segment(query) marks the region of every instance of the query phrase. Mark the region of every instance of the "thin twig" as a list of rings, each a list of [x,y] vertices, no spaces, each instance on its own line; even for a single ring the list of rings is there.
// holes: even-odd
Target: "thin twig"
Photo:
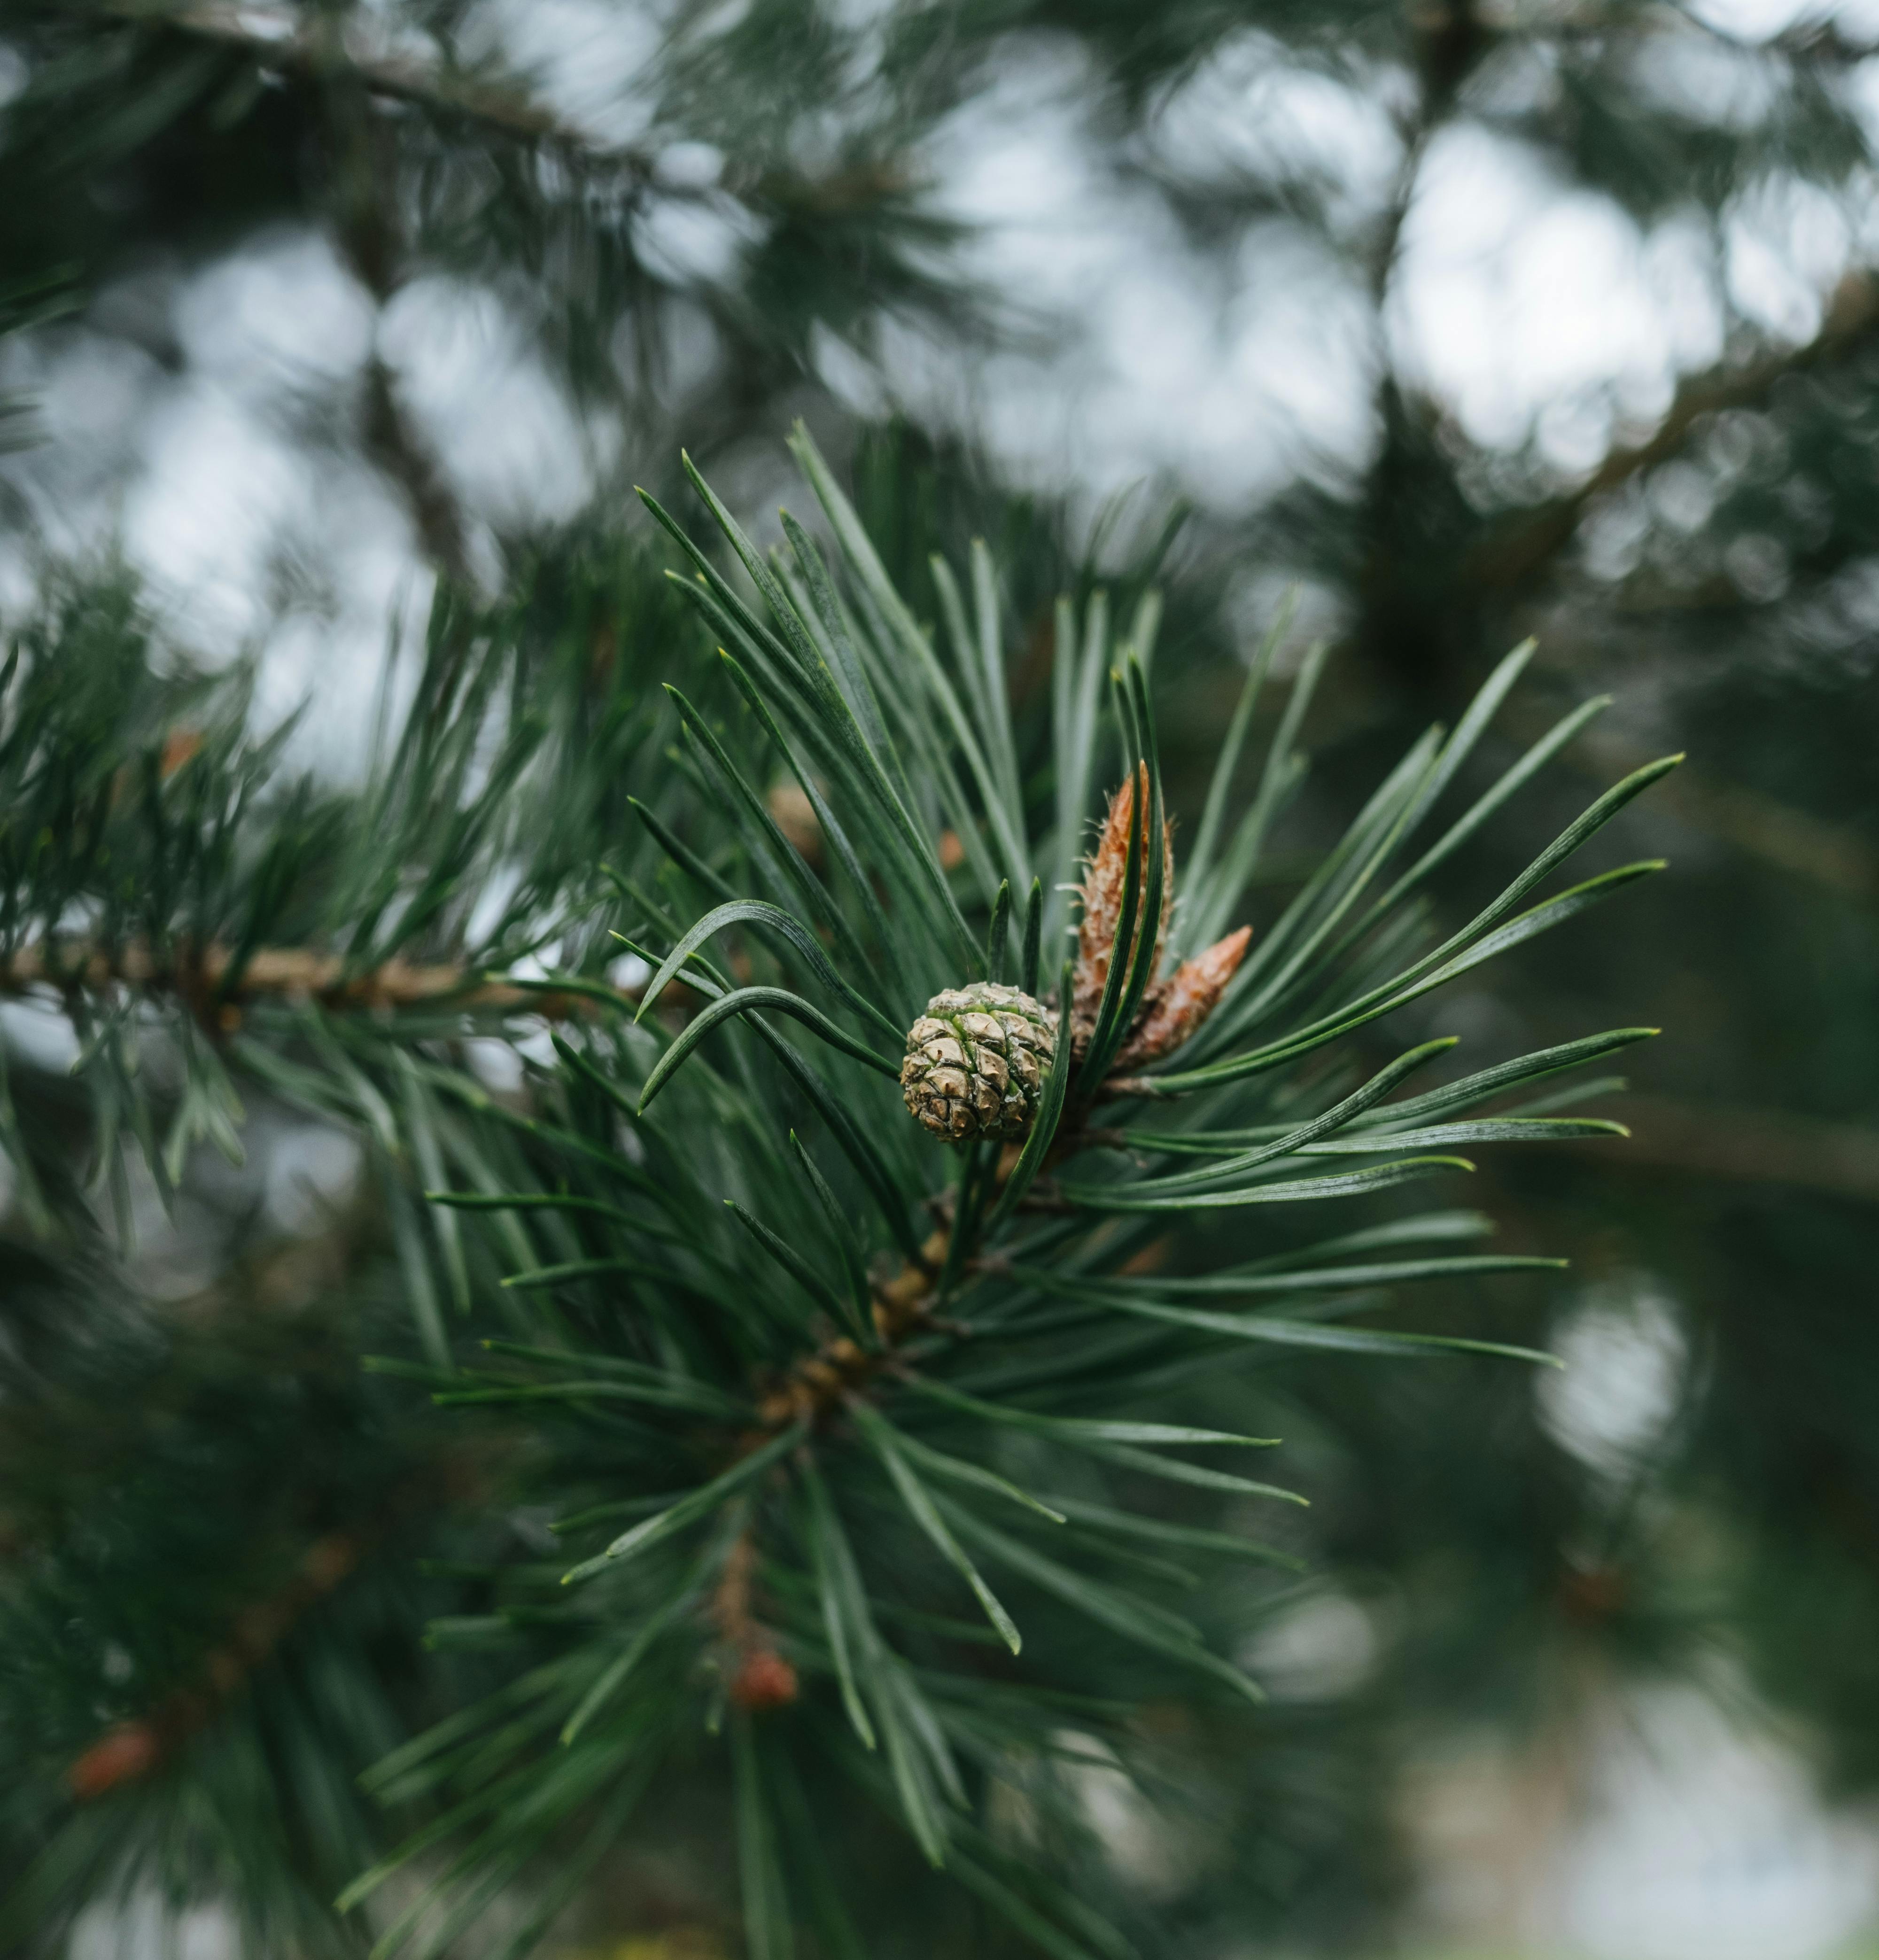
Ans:
[[[1451,116],[1466,79],[1495,39],[1471,0],[1412,9],[1410,23],[1419,86],[1413,107],[1397,119],[1402,152],[1367,259],[1375,378],[1373,409],[1379,436],[1363,486],[1359,520],[1363,556],[1359,574],[1362,642],[1378,646],[1410,612],[1403,603],[1404,558],[1396,533],[1415,496],[1410,410],[1389,344],[1388,314],[1391,291],[1401,264],[1404,234],[1431,142]]]
[[[1817,338],[1801,347],[1738,368],[1718,368],[1685,383],[1654,434],[1641,444],[1614,450],[1579,488],[1497,529],[1469,555],[1463,577],[1477,587],[1503,592],[1529,585],[1571,539],[1588,506],[1676,453],[1703,418],[1728,409],[1753,407],[1764,400],[1781,380],[1843,357],[1865,343],[1879,328],[1879,284],[1855,275],[1841,283]]]
[[[243,1004],[268,999],[311,1000],[328,1008],[370,1011],[433,1006],[464,1011],[526,1011],[553,1020],[593,1012],[599,1003],[590,991],[523,985],[455,964],[416,964],[397,957],[369,968],[354,969],[339,956],[296,948],[260,947],[235,968],[231,949],[213,942],[198,952],[183,943],[159,953],[141,940],[116,946],[55,942],[32,944],[0,958],[0,995],[21,994],[37,988],[97,993],[122,985],[171,994],[186,1000],[205,1022],[226,1032],[239,1024]],[[624,1004],[639,998],[632,989],[609,988]]]
[[[74,1760],[65,1773],[66,1787],[80,1802],[96,1799],[162,1768],[186,1743],[208,1726],[311,1611],[335,1592],[366,1557],[415,1513],[459,1504],[486,1489],[487,1459],[456,1449],[407,1480],[374,1515],[353,1529],[326,1532],[309,1545],[286,1583],[239,1612],[221,1642],[206,1655],[195,1683],[175,1690],[148,1713],[113,1726]]]
[[[376,97],[476,123],[516,143],[549,148],[570,166],[602,167],[629,179],[632,192],[654,189],[662,199],[712,203],[725,195],[784,204],[797,211],[844,212],[914,189],[917,178],[908,161],[899,157],[850,161],[817,177],[770,167],[730,170],[715,183],[660,177],[657,153],[632,145],[611,142],[524,93],[511,81],[393,52],[365,52],[316,23],[310,27],[285,14],[208,3],[208,0],[101,0],[101,11],[120,20],[167,29],[217,43],[278,75],[316,84],[341,78]],[[257,24],[275,23],[275,32]]]
[[[548,144],[572,155],[615,165],[650,181],[655,167],[651,154],[629,145],[609,145],[510,86],[464,71],[389,52],[364,54],[325,33],[318,22],[311,27],[294,24],[291,16],[210,4],[153,5],[148,0],[107,0],[103,11],[127,21],[168,29],[218,43],[276,74],[318,83],[341,75],[376,96],[476,121],[517,142]],[[281,30],[271,33],[256,24],[272,20]]]
[[[434,566],[461,587],[474,587],[466,539],[467,528],[459,504],[430,444],[421,434],[398,398],[393,377],[383,358],[374,352],[365,369],[363,431],[367,454],[403,492],[420,545]]]
[[[1661,810],[1712,835],[1747,855],[1759,858],[1790,876],[1804,878],[1863,903],[1879,899],[1879,849],[1849,827],[1833,823],[1780,800],[1686,764],[1653,791]],[[1656,752],[1595,729],[1581,734],[1567,752],[1566,761],[1582,775],[1604,783],[1642,766]],[[1517,703],[1504,711],[1514,732],[1536,740],[1545,726],[1542,717]]]
[[[1779,1112],[1689,1102],[1631,1093],[1624,1098],[1623,1115],[1632,1135],[1625,1147],[1626,1163],[1745,1182],[1786,1185],[1879,1204],[1879,1129],[1823,1122]]]

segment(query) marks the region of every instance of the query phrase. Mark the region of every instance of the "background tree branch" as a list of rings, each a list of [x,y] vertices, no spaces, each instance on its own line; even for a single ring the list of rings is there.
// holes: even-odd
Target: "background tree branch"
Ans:
[[[1644,442],[1614,450],[1577,489],[1536,510],[1525,512],[1493,528],[1470,553],[1461,571],[1464,583],[1475,589],[1510,596],[1533,585],[1572,539],[1591,504],[1676,454],[1703,418],[1725,410],[1760,406],[1782,380],[1830,364],[1865,345],[1879,329],[1879,283],[1857,272],[1845,278],[1833,298],[1818,336],[1801,347],[1766,357],[1742,368],[1718,368],[1685,383],[1656,430]]]

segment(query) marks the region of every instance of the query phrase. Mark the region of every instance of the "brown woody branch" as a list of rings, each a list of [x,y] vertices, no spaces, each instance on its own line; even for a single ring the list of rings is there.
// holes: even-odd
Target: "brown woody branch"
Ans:
[[[1781,380],[1843,358],[1879,331],[1879,285],[1862,275],[1850,275],[1833,296],[1820,332],[1801,348],[1735,369],[1718,368],[1686,383],[1654,434],[1641,444],[1614,450],[1584,483],[1574,491],[1499,527],[1471,553],[1464,568],[1464,576],[1480,587],[1503,591],[1525,587],[1570,540],[1589,505],[1674,455],[1703,418],[1728,409],[1753,407],[1763,402]]]
[[[847,1397],[865,1389],[895,1362],[895,1349],[928,1319],[949,1246],[951,1227],[946,1225],[930,1233],[916,1260],[908,1260],[891,1280],[873,1285],[873,1320],[881,1347],[866,1350],[845,1335],[835,1336],[793,1365],[759,1403],[759,1414],[768,1430],[782,1429],[800,1420],[817,1425],[832,1415]]]
[[[460,586],[473,586],[465,518],[438,458],[399,399],[390,370],[375,352],[365,366],[364,433],[366,452],[396,485],[405,498],[421,547],[434,566]],[[387,294],[376,294],[382,304]]]
[[[609,145],[513,88],[478,75],[391,52],[365,54],[347,46],[322,22],[273,34],[256,30],[256,11],[210,4],[151,5],[148,0],[107,0],[105,11],[126,21],[164,27],[220,45],[271,72],[315,83],[342,77],[376,96],[478,121],[515,141],[549,144],[568,153],[623,167],[650,180],[655,165],[649,154],[628,146]]]
[[[1785,1112],[1685,1102],[1634,1093],[1625,1097],[1623,1115],[1632,1135],[1625,1147],[1626,1163],[1705,1176],[1798,1187],[1879,1204],[1879,1130],[1798,1117]]]
[[[90,1745],[66,1770],[65,1784],[75,1799],[89,1801],[154,1772],[211,1723],[308,1614],[338,1589],[365,1558],[414,1513],[463,1501],[481,1491],[487,1482],[488,1461],[459,1452],[437,1462],[405,1482],[376,1514],[353,1529],[327,1532],[308,1545],[286,1583],[239,1612],[223,1640],[208,1654],[195,1682],[168,1694],[147,1713],[116,1724]]]
[[[708,1608],[723,1648],[727,1695],[733,1705],[752,1713],[787,1704],[798,1697],[799,1683],[795,1669],[777,1653],[774,1639],[755,1610],[755,1579],[759,1556],[755,1538],[748,1526],[732,1544]]]
[[[1807,879],[1863,903],[1879,900],[1879,850],[1855,832],[1703,771],[1700,766],[1687,764],[1657,785],[1653,793],[1661,807],[1673,816],[1718,838],[1747,855],[1760,858],[1789,875]],[[1609,733],[1590,730],[1577,738],[1567,759],[1582,774],[1602,783],[1635,770],[1652,759],[1652,752]],[[1540,717],[1516,708],[1511,718],[1516,729],[1536,740],[1544,727]]]
[[[307,1000],[335,1010],[383,1011],[430,1005],[468,1011],[526,1011],[555,1020],[594,1011],[597,1000],[590,991],[522,985],[453,964],[416,964],[398,958],[363,969],[351,968],[340,956],[291,948],[259,948],[236,966],[233,950],[214,942],[198,951],[183,942],[160,952],[140,940],[118,946],[52,942],[30,945],[0,958],[0,996],[47,986],[62,993],[100,992],[118,985],[172,994],[184,1000],[205,1025],[225,1032],[239,1024],[243,1004],[265,999]],[[623,1004],[637,1000],[630,990],[611,989]]]
[[[81,1801],[92,1799],[151,1773],[173,1756],[181,1745],[202,1729],[308,1610],[334,1591],[356,1567],[365,1545],[361,1535],[332,1532],[313,1542],[300,1559],[293,1578],[275,1593],[243,1610],[237,1617],[225,1640],[208,1656],[199,1684],[170,1694],[149,1713],[116,1725],[85,1750],[67,1769],[65,1781],[72,1796]]]
[[[759,1413],[768,1433],[800,1421],[819,1426],[838,1413],[842,1405],[900,1365],[898,1350],[920,1330],[957,1334],[968,1332],[961,1323],[940,1319],[933,1312],[951,1246],[954,1213],[949,1198],[929,1202],[942,1223],[892,1279],[873,1283],[872,1319],[880,1346],[866,1349],[846,1335],[835,1335],[793,1366],[759,1402]],[[1121,1133],[1087,1130],[1080,1123],[1060,1134],[1044,1162],[1047,1166],[1080,1147]],[[1041,1177],[1021,1201],[1019,1210],[1070,1213],[1076,1208],[1054,1198]],[[1020,1146],[1007,1144],[993,1173],[1000,1186],[1016,1168]],[[968,1246],[959,1271],[974,1274],[998,1269],[997,1259],[981,1260]]]

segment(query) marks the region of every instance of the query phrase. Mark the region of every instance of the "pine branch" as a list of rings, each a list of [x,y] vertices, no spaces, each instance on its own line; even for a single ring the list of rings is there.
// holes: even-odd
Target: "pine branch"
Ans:
[[[1735,53],[1776,57],[1791,61],[1853,66],[1879,52],[1879,45],[1855,39],[1832,16],[1807,20],[1762,39],[1745,40],[1724,22],[1706,18],[1683,4],[1659,8],[1584,6],[1569,11],[1562,8],[1531,33],[1531,38],[1555,44],[1607,46],[1617,31],[1642,27],[1648,32],[1676,31],[1709,40]]]
[[[1725,780],[1700,768],[1685,768],[1664,786],[1661,802],[1671,814],[1788,875],[1802,877],[1863,904],[1879,898],[1879,850],[1848,826],[1833,823],[1770,796]],[[1635,768],[1648,759],[1648,752],[1610,733],[1588,729],[1566,753],[1569,764],[1588,778],[1607,781],[1611,773]],[[1517,708],[1509,717],[1511,725],[1529,740],[1543,733],[1540,721],[1528,708]]]
[[[30,945],[0,959],[0,994],[21,994],[37,987],[100,992],[118,985],[147,988],[182,998],[205,1025],[226,1031],[238,1024],[243,1004],[265,999],[309,999],[330,1009],[366,1012],[433,1005],[467,1011],[525,1012],[558,1021],[593,1013],[603,993],[627,1004],[637,1001],[637,991],[590,984],[587,991],[517,983],[453,964],[416,964],[399,957],[360,971],[338,956],[292,948],[259,948],[237,964],[233,951],[214,943],[196,952],[182,943],[161,951],[138,940],[116,947],[53,941]]]
[[[1684,383],[1656,431],[1641,444],[1614,450],[1579,488],[1534,512],[1510,520],[1476,547],[1464,565],[1461,577],[1476,587],[1503,593],[1517,591],[1533,584],[1572,539],[1588,506],[1674,455],[1703,418],[1723,411],[1758,406],[1785,378],[1821,367],[1858,350],[1879,330],[1879,285],[1862,275],[1849,275],[1835,294],[1819,335],[1799,348],[1765,358],[1744,368],[1718,368]]]
[[[723,193],[785,205],[804,215],[820,210],[837,216],[911,189],[914,180],[899,161],[849,161],[813,177],[777,168],[731,169],[715,184],[659,179],[657,153],[629,144],[609,142],[510,84],[463,69],[388,52],[364,52],[339,40],[323,19],[310,26],[291,24],[286,16],[208,3],[167,5],[164,0],[104,0],[103,11],[116,18],[167,28],[235,51],[269,72],[314,85],[345,80],[370,95],[477,124],[492,135],[516,143],[548,147],[574,164],[610,170],[626,177],[635,190],[657,187],[661,199],[709,202]],[[279,30],[269,32],[256,25],[265,20]]]
[[[155,1771],[211,1720],[306,1613],[336,1589],[357,1567],[371,1540],[362,1532],[335,1532],[325,1534],[308,1547],[289,1583],[241,1613],[224,1642],[205,1657],[200,1685],[175,1691],[151,1713],[113,1726],[72,1763],[65,1779],[72,1795],[81,1802],[93,1799]]]
[[[1839,21],[1830,14],[1803,20],[1760,43],[1745,43],[1720,23],[1678,8],[1678,20],[1696,27],[1728,48],[1738,52],[1747,49],[1800,62],[1841,68],[1856,66],[1879,54],[1879,43],[1849,35]]]
[[[365,364],[364,442],[370,458],[399,485],[409,506],[421,547],[434,566],[466,589],[473,586],[463,514],[434,452],[399,401],[393,375],[376,351]],[[386,294],[377,294],[382,304]]]
[[[149,986],[218,1024],[246,1003],[296,995],[365,1011],[329,1025],[256,1014],[247,1057],[417,1175],[382,1180],[402,1283],[428,1357],[409,1372],[448,1406],[510,1408],[530,1426],[522,1472],[570,1560],[494,1575],[491,1610],[437,1624],[433,1638],[534,1656],[490,1701],[462,1710],[374,1772],[386,1801],[437,1797],[463,1822],[461,1849],[386,1938],[434,1956],[505,1882],[553,1860],[545,1913],[616,1837],[632,1806],[728,1710],[746,1923],[753,1951],[784,1951],[824,1832],[790,1823],[780,1779],[819,1778],[818,1803],[882,1804],[930,1863],[1045,1930],[1064,1953],[1120,1950],[1089,1904],[975,1822],[1002,1764],[1042,1761],[1077,1696],[1080,1723],[1124,1740],[1120,1717],[1097,1712],[1178,1692],[1244,1707],[1261,1698],[1227,1656],[1239,1617],[1182,1561],[1277,1554],[1139,1502],[1143,1483],[1261,1502],[1302,1503],[1301,1494],[1241,1474],[1239,1452],[1270,1446],[1242,1367],[1300,1349],[1545,1357],[1495,1344],[1350,1325],[1379,1284],[1537,1263],[1441,1249],[1482,1223],[1455,1212],[1400,1219],[1223,1267],[1205,1236],[1161,1271],[1140,1258],[1182,1222],[1175,1214],[1297,1206],[1467,1171],[1455,1144],[1611,1136],[1616,1126],[1553,1115],[1470,1115],[1475,1106],[1641,1038],[1620,1029],[1397,1099],[1395,1092],[1449,1044],[1425,1042],[1353,1087],[1327,1080],[1316,1058],[1333,1044],[1655,868],[1633,864],[1543,896],[1552,873],[1672,764],[1653,763],[1603,795],[1439,945],[1405,901],[1556,752],[1582,717],[1407,854],[1521,673],[1511,655],[1452,731],[1410,749],[1257,942],[1233,928],[1271,823],[1304,772],[1295,746],[1309,689],[1295,687],[1249,808],[1182,872],[1168,848],[1156,704],[1101,595],[1066,606],[1051,701],[1049,817],[1016,766],[1038,746],[1013,726],[998,594],[988,564],[954,614],[949,663],[805,434],[796,453],[823,505],[835,551],[786,523],[787,553],[758,552],[695,472],[692,480],[749,578],[737,586],[655,505],[699,575],[685,587],[752,714],[742,730],[682,698],[690,739],[636,862],[612,898],[577,874],[573,826],[603,806],[544,768],[539,820],[503,811],[532,746],[517,746],[472,800],[492,653],[440,736],[420,714],[407,748],[452,772],[381,845],[375,792],[359,806],[370,845],[384,850],[302,928],[326,944],[456,943],[471,882],[502,867],[512,834],[557,840],[488,944],[545,946],[558,934],[571,967],[602,958],[602,921],[633,920],[660,983],[683,975],[706,1009],[679,1024],[576,1005],[624,994],[583,979],[537,988],[458,963],[364,965],[269,943],[245,956],[241,932],[219,923],[213,943],[166,940],[161,921],[250,919],[259,940],[291,938],[233,858],[192,915],[172,897],[135,915],[144,937],[116,947],[79,938],[25,948],[0,969],[0,988]],[[68,1781],[99,1790],[132,1779],[220,1707],[215,1678],[248,1679],[296,1616],[335,1585],[345,1549],[323,1544],[313,1569],[214,1647],[207,1684],[97,1742]],[[427,1030],[371,1010],[457,1004],[537,1011],[568,997],[526,1115],[482,1093]],[[1121,765],[1055,975],[1041,971],[1045,881],[1080,863],[1092,804]],[[764,788],[781,765],[803,787],[822,844],[819,868],[769,814]],[[185,1114],[226,1144],[235,1102],[208,1043]],[[1152,1085],[1155,1132],[1133,1129],[1105,1088]],[[649,717],[618,772],[656,768]],[[373,1866],[344,1895],[347,1911],[399,1868]],[[119,1094],[123,1058],[100,1048],[100,1096]],[[936,854],[943,825],[965,861],[949,876]]]
[[[396,1488],[368,1518],[351,1527],[326,1532],[308,1545],[286,1583],[238,1613],[223,1640],[205,1656],[197,1683],[174,1691],[148,1713],[113,1726],[74,1760],[66,1773],[67,1787],[80,1802],[93,1799],[158,1770],[215,1719],[307,1616],[338,1589],[387,1538],[424,1514],[472,1503],[486,1494],[489,1484],[488,1457],[458,1449],[444,1455]]]
[[[1626,1099],[1628,1160],[1674,1172],[1750,1182],[1790,1185],[1879,1204],[1879,1130],[1857,1125],[1826,1122],[1782,1112],[1692,1102],[1646,1094],[1630,1094]]]
[[[629,145],[608,144],[513,88],[466,72],[391,52],[364,53],[340,40],[324,16],[301,25],[299,17],[208,4],[164,5],[161,0],[108,0],[105,11],[121,19],[184,33],[238,52],[269,72],[317,84],[343,78],[375,96],[475,123],[513,142],[550,145],[573,157],[622,169],[642,181],[650,182],[657,164],[653,154]],[[673,196],[700,195],[686,186],[676,186]]]
[[[355,68],[336,68],[331,63],[314,72],[338,163],[331,187],[338,240],[349,267],[383,310],[408,277],[406,247],[397,206],[396,135],[383,119],[369,115],[358,88],[370,86]],[[399,399],[396,380],[375,340],[364,371],[363,434],[367,453],[403,491],[424,552],[437,567],[465,588],[472,587],[466,517],[437,453]],[[335,23],[316,27],[324,44],[336,45],[339,30]],[[336,88],[330,84],[341,79],[354,86]]]
[[[959,1322],[938,1321],[933,1314],[952,1246],[951,1194],[933,1207],[946,1221],[922,1243],[918,1258],[906,1260],[891,1278],[872,1282],[872,1320],[879,1345],[866,1350],[844,1335],[831,1337],[788,1368],[778,1383],[758,1402],[758,1414],[772,1433],[801,1421],[813,1429],[828,1421],[850,1397],[866,1392],[882,1376],[902,1367],[900,1350],[917,1334],[933,1330],[956,1335],[971,1332]],[[962,1274],[998,1270],[996,1262],[981,1262],[971,1249],[952,1265]],[[994,1176],[1000,1186],[1016,1163],[1016,1147],[1006,1151]],[[1038,1202],[1037,1210],[1056,1208]]]

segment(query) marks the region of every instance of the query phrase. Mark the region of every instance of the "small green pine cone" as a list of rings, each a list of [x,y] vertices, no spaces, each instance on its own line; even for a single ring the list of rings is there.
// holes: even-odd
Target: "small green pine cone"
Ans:
[[[922,1125],[937,1136],[961,1144],[984,1138],[1006,1141],[1022,1138],[1030,1129],[1054,1048],[1056,1017],[1021,989],[990,982],[978,982],[935,995],[910,1032],[900,1078],[907,1106]]]

